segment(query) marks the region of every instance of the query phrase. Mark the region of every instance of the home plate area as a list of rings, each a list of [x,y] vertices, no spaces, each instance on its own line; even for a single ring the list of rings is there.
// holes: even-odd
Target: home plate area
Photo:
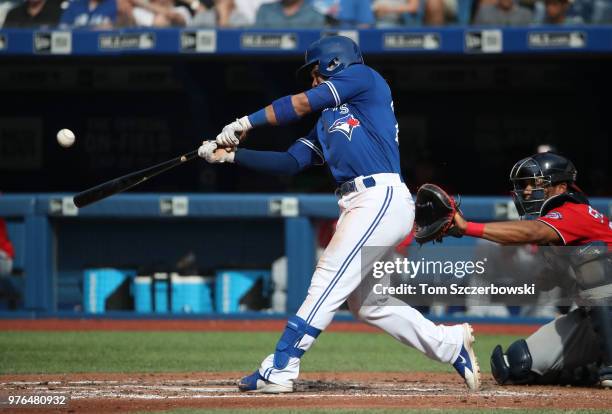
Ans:
[[[592,408],[601,409],[612,408],[612,391],[592,388],[528,386],[514,386],[500,387],[485,374],[482,391],[469,393],[454,373],[305,373],[297,383],[295,393],[276,395],[238,392],[235,383],[242,373],[228,372],[196,373],[124,374],[15,375],[0,376],[0,387],[2,394],[43,395],[67,395],[70,401],[64,406],[12,407],[11,412],[79,412],[86,411],[107,412],[147,410],[167,410],[184,407],[199,408],[299,408],[359,408],[390,407],[417,408],[482,408],[486,411],[497,408],[550,408],[569,409]]]

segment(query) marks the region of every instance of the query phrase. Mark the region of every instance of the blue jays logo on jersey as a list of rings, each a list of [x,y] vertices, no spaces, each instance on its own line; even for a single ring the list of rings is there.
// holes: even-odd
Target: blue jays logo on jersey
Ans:
[[[352,134],[354,129],[361,126],[360,121],[351,114],[347,114],[349,115],[343,117],[336,120],[329,129],[330,133],[338,131],[344,134],[350,141],[352,137]]]

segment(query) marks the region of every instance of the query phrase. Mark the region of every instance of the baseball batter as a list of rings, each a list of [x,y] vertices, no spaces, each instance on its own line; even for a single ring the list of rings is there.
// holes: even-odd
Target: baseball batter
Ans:
[[[312,88],[303,93],[278,99],[264,108],[227,125],[214,141],[205,141],[199,149],[199,155],[211,163],[231,162],[260,171],[276,174],[295,174],[310,166],[327,164],[338,184],[336,192],[341,213],[333,237],[316,266],[306,298],[295,316],[290,317],[274,352],[264,359],[259,369],[239,382],[239,390],[277,393],[293,391],[294,380],[299,376],[300,359],[331,321],[338,308],[346,301],[355,316],[384,330],[401,342],[416,348],[434,360],[453,364],[471,390],[479,387],[479,370],[472,347],[474,339],[469,324],[451,326],[435,325],[410,306],[361,306],[355,292],[361,281],[361,249],[365,246],[395,246],[410,233],[414,218],[414,202],[401,176],[398,143],[398,125],[394,113],[390,88],[377,72],[364,64],[360,48],[348,37],[330,36],[314,42],[306,51],[306,62],[298,71],[312,81]],[[245,149],[223,150],[217,147],[236,147],[239,143],[237,136],[253,128],[265,125],[281,125],[293,122],[310,112],[321,112],[313,131],[299,139],[285,152],[254,151]],[[381,258],[373,257],[372,262]]]
[[[593,208],[586,197],[575,184],[577,170],[569,159],[553,153],[541,153],[518,161],[511,170],[510,178],[514,186],[513,195],[520,216],[533,216],[534,220],[515,221],[495,223],[469,223],[457,212],[454,217],[455,232],[481,238],[504,244],[516,244],[529,243],[554,246],[581,246],[562,250],[549,248],[545,251],[554,253],[552,262],[563,271],[552,272],[553,283],[561,285],[569,276],[578,289],[579,300],[588,300],[588,306],[582,306],[545,325],[525,340],[516,341],[509,346],[505,353],[498,344],[491,356],[492,373],[499,384],[593,384],[598,382],[604,387],[612,387],[612,309],[610,305],[612,282],[612,225],[606,216]]]

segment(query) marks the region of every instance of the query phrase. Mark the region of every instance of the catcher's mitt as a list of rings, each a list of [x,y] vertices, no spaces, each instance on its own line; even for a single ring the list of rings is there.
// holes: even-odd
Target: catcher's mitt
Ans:
[[[421,186],[418,190],[416,198],[415,215],[415,240],[420,244],[432,241],[436,241],[441,242],[444,236],[448,235],[459,236],[453,232],[448,233],[452,226],[454,214],[458,211],[458,206],[453,198],[437,185],[428,183]]]

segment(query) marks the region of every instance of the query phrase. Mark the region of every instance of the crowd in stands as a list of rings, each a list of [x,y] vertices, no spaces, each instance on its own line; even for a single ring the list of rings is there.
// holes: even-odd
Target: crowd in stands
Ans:
[[[388,28],[458,24],[505,26],[523,26],[543,24],[561,25],[576,24],[612,24],[612,0],[0,0],[0,24],[5,28],[33,27],[44,28],[61,27],[106,29],[116,27],[188,27],[211,28],[283,28],[287,29],[344,28]]]

